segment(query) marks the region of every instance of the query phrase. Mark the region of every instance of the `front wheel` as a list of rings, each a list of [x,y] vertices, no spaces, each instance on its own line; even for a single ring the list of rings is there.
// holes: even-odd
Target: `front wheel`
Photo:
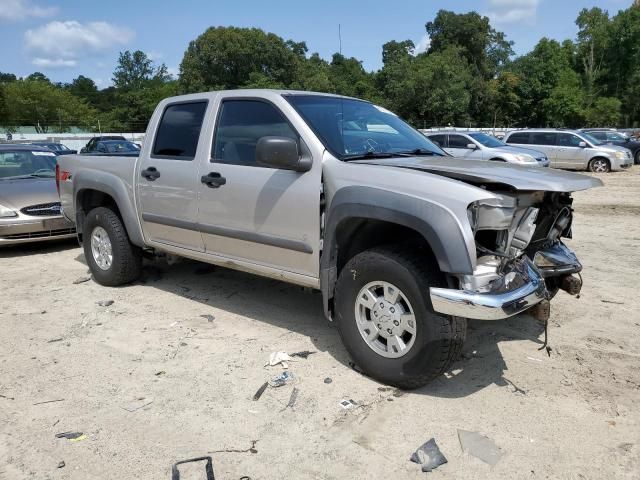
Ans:
[[[608,160],[604,158],[593,158],[589,163],[589,171],[596,173],[606,173],[610,171],[610,164]]]
[[[142,252],[140,248],[131,244],[125,228],[119,217],[110,209],[103,207],[99,207],[90,211],[84,220],[83,231],[84,236],[83,245],[86,260],[95,280],[100,284],[106,286],[117,286],[132,282],[140,276],[142,265]]]
[[[636,165],[639,164],[640,164],[640,149],[637,151],[636,152],[634,162]]]
[[[417,388],[426,384],[446,371],[452,362],[459,357],[466,332],[466,320],[434,313],[429,297],[429,286],[443,286],[442,276],[435,266],[422,264],[424,260],[408,249],[396,248],[376,248],[359,254],[352,258],[342,270],[336,286],[336,314],[337,326],[344,344],[351,356],[367,375],[382,382],[406,389]]]

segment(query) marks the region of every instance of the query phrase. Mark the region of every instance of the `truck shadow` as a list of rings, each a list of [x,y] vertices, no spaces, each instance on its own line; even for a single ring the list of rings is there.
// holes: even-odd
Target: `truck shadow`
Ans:
[[[283,282],[189,260],[183,260],[172,266],[161,260],[145,263],[142,279],[138,282],[198,302],[206,307],[211,307],[262,322],[308,337],[318,351],[327,352],[343,365],[360,371],[358,367],[354,366],[342,343],[337,330],[323,315],[322,299],[320,292],[310,291]],[[505,320],[490,322],[470,321],[462,358],[455,362],[447,373],[426,386],[412,392],[429,396],[455,398],[468,396],[492,384],[517,387],[503,376],[508,368],[498,347],[498,342],[517,340],[531,340],[531,356],[541,356],[543,352],[537,352],[542,326],[525,314]],[[286,332],[280,343],[272,346],[274,350],[293,352],[287,345]],[[76,260],[84,262],[84,258],[80,254]]]

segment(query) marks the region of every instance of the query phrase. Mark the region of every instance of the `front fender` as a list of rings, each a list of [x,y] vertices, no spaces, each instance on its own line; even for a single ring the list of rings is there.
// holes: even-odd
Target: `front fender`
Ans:
[[[421,234],[430,246],[437,260],[441,271],[462,274],[472,274],[475,263],[475,252],[469,243],[470,227],[468,233],[453,213],[442,205],[425,199],[373,187],[359,186],[348,186],[342,188],[335,193],[331,202],[324,231],[323,253],[321,259],[321,286],[325,307],[325,313],[329,316],[329,301],[332,296],[337,277],[337,261],[336,232],[339,225],[350,218],[361,218],[384,221],[405,226]]]

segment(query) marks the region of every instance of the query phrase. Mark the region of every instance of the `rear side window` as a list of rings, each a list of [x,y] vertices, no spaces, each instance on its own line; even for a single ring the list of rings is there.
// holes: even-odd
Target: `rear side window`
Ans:
[[[212,150],[213,162],[249,166],[257,166],[255,156],[256,146],[260,138],[267,136],[276,136],[292,138],[297,141],[297,135],[280,111],[270,103],[256,100],[227,100],[222,103],[215,135],[214,144]]]
[[[607,134],[604,132],[586,132],[589,134],[599,140],[607,140]]]
[[[207,105],[207,101],[173,104],[166,107],[159,124],[152,153],[152,156],[156,156],[184,160],[192,160],[195,156],[200,133]]]
[[[447,147],[446,142],[446,135],[431,135],[427,137],[430,139],[428,140],[430,140],[438,146],[442,148],[446,148]]]
[[[529,144],[529,133],[525,132],[518,132],[520,133],[516,133],[512,134],[507,138],[506,143],[512,144]]]
[[[449,148],[467,148],[467,144],[473,143],[465,137],[464,137],[460,135],[449,135]]]
[[[556,133],[548,132],[538,132],[531,134],[530,144],[537,145],[556,145]]]

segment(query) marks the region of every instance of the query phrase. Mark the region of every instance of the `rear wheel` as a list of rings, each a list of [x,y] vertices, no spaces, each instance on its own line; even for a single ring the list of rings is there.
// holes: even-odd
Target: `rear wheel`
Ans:
[[[429,297],[429,286],[443,286],[443,279],[438,269],[422,263],[416,254],[401,248],[375,248],[359,254],[352,258],[342,270],[336,286],[336,323],[345,346],[352,357],[366,374],[382,382],[406,389],[416,388],[424,385],[446,371],[450,364],[459,357],[466,332],[466,319],[444,316],[434,312]]]
[[[640,148],[637,152],[636,150],[634,162],[636,164],[640,164]]]
[[[610,163],[606,158],[596,157],[589,162],[589,171],[596,173],[606,173],[610,171]]]
[[[141,272],[142,264],[142,252],[140,248],[131,244],[125,228],[120,219],[112,210],[104,207],[99,207],[90,211],[86,216],[83,227],[84,240],[83,245],[86,260],[90,268],[94,278],[99,284],[107,286],[116,286],[129,283],[138,278]]]

